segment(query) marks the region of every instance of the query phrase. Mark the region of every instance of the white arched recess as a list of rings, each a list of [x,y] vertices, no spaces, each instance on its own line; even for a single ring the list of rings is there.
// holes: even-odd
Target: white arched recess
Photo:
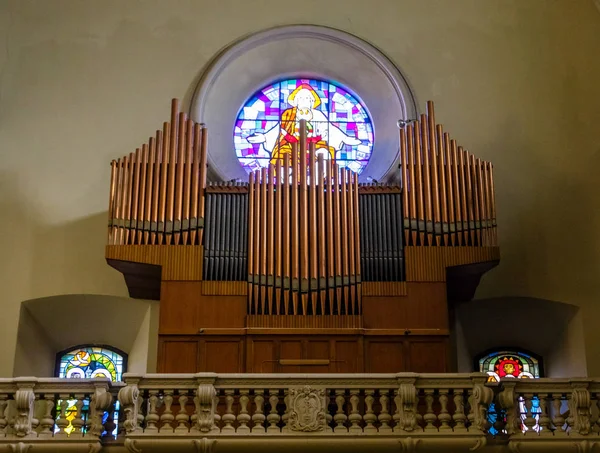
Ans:
[[[295,25],[275,28],[257,33],[233,43],[215,58],[201,78],[192,101],[190,116],[196,121],[207,124],[208,132],[208,160],[213,173],[222,180],[240,179],[245,181],[247,176],[235,157],[232,134],[236,117],[247,98],[267,84],[285,78],[301,77],[327,79],[347,87],[361,98],[365,104],[374,123],[375,135],[374,151],[368,165],[361,174],[361,179],[372,178],[381,181],[397,164],[399,143],[398,120],[416,118],[416,103],[407,82],[398,69],[389,59],[373,46],[354,36],[338,30],[319,26]]]
[[[158,325],[158,302],[103,295],[62,295],[29,300],[22,303],[17,334],[17,343],[13,376],[54,377],[56,353],[81,344],[102,344],[114,347],[128,354],[128,371],[140,373],[155,372]]]
[[[587,368],[581,310],[576,306],[561,302],[525,297],[507,297],[499,298],[474,300],[462,303],[453,309],[454,324],[453,335],[456,348],[457,372],[471,372],[475,370],[474,358],[484,351],[501,348],[518,348],[528,350],[542,357],[544,364],[545,377],[557,378],[570,377],[582,377],[587,375]]]

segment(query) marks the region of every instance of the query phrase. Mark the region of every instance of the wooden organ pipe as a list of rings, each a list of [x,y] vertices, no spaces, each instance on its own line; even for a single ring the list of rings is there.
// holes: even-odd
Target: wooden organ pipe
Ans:
[[[275,213],[274,217],[275,227],[275,266],[273,284],[275,288],[275,299],[274,303],[275,309],[275,314],[285,314],[285,305],[282,304],[282,290],[283,286],[282,277],[282,272],[283,268],[282,264],[284,253],[284,249],[288,246],[283,241],[282,208],[283,195],[282,192],[284,172],[288,168],[282,168],[282,162],[279,158],[276,163],[275,170],[276,185],[275,192]]]
[[[316,155],[315,142],[309,144],[309,150],[308,154],[310,163],[308,173],[308,178],[307,182],[308,188],[308,211],[309,229],[308,227],[310,248],[309,253],[309,262],[310,278],[308,288],[310,293],[311,309],[311,314],[317,314],[318,290],[318,244],[317,235],[319,234],[317,228],[317,208],[316,204],[317,196],[317,186],[318,168],[316,160]]]
[[[283,303],[284,309],[282,313],[286,313],[290,312],[290,292],[292,285],[292,277],[290,263],[291,261],[290,244],[291,239],[290,234],[290,155],[286,153],[284,157],[283,174],[280,179],[283,187],[282,202],[283,215],[282,216],[282,266],[281,285],[283,293]]]
[[[268,166],[267,183],[267,214],[266,218],[267,226],[267,242],[265,242],[267,254],[266,288],[267,294],[266,313],[271,314],[275,314],[276,309],[274,285],[275,254],[274,231],[275,219],[274,192],[275,174],[274,165]]]
[[[428,140],[428,151],[431,156],[431,186],[433,209],[433,222],[432,229],[435,239],[435,245],[439,246],[441,244],[443,232],[443,228],[441,229],[440,234],[436,234],[436,226],[441,224],[440,191],[441,190],[438,172],[438,159],[442,160],[442,156],[438,156],[437,134],[435,121],[434,106],[432,101],[427,101],[427,112],[426,116],[427,120]]]
[[[415,157],[416,149],[414,145],[414,127],[412,124],[407,127],[407,147],[409,156],[408,161],[408,167],[410,176],[408,189],[410,192],[410,215],[408,219],[411,232],[412,245],[417,245],[418,229],[417,224],[418,226],[417,201],[417,195],[420,185],[416,178],[417,178],[415,167],[416,166]],[[412,225],[410,220],[415,219],[415,225]]]
[[[149,137],[149,145],[147,149],[146,168],[146,189],[148,193],[145,197],[145,203],[142,230],[143,228],[143,244],[150,244],[151,220],[151,214],[153,194],[152,186],[153,178],[156,148],[155,137]]]
[[[190,241],[191,245],[196,245],[197,229],[198,209],[200,190],[200,154],[201,132],[201,128],[199,124],[193,124],[193,141],[191,153],[192,153],[191,159],[192,163],[191,170],[190,219]],[[195,220],[195,224],[191,223]]]
[[[354,215],[352,220],[354,229],[354,236],[353,240],[354,244],[354,250],[355,270],[354,274],[356,290],[356,305],[357,309],[354,314],[362,314],[361,293],[361,262],[360,239],[360,233],[361,229],[359,219],[359,196],[358,175],[354,174],[353,189],[353,211]]]
[[[409,200],[408,196],[409,190],[414,194],[414,189],[412,189],[413,181],[409,179],[409,166],[407,152],[408,152],[406,130],[402,127],[400,130],[400,165],[402,173],[401,177],[401,181],[404,188],[402,195],[403,210],[402,214],[404,219],[410,219],[411,217],[409,213]],[[404,239],[406,243],[409,243],[410,229],[410,224],[404,227]]]
[[[447,189],[447,195],[448,217],[450,236],[450,244],[445,244],[454,246],[457,245],[457,238],[456,231],[457,227],[455,221],[454,186],[451,147],[449,134],[444,132],[443,138],[444,154]]]
[[[109,245],[113,243],[115,224],[112,220],[116,218],[114,210],[116,206],[115,200],[116,196],[117,186],[118,182],[117,181],[118,176],[117,169],[117,161],[113,160],[111,163],[111,168],[110,187],[109,196],[108,219],[108,234],[107,241]]]
[[[326,185],[322,183],[326,181],[325,172],[325,163],[323,154],[319,152],[317,160],[317,171],[315,175],[315,189],[317,193],[317,207],[318,205],[316,232],[316,239],[318,243],[318,257],[317,262],[318,266],[319,290],[319,299],[321,314],[329,314],[326,305],[327,297],[327,293],[326,289],[327,285],[327,258],[326,253],[327,239],[325,223],[326,223],[325,197]]]
[[[308,262],[309,249],[308,238],[308,227],[307,182],[307,141],[306,120],[300,120],[300,135],[299,148],[300,170],[299,184],[300,186],[300,195],[298,220],[300,220],[300,273],[301,277],[300,286],[300,293],[302,301],[302,314],[306,316],[307,312],[309,275]]]
[[[422,113],[420,125],[421,137],[421,151],[423,158],[423,184],[425,208],[424,229],[426,236],[426,245],[433,245],[433,232],[429,225],[434,225],[433,219],[432,202],[432,192],[433,188],[430,174],[431,172],[431,167],[429,147],[428,120],[426,115]]]
[[[328,269],[327,273],[328,309],[328,314],[334,314],[334,303],[336,295],[335,287],[336,287],[334,258],[335,240],[334,210],[333,193],[334,189],[333,184],[333,161],[327,160],[326,164],[325,193],[326,209],[326,215],[325,222],[326,226],[327,248],[327,261]]]
[[[438,164],[437,175],[439,179],[439,202],[441,210],[440,227],[441,241],[441,245],[450,245],[449,227],[448,220],[448,199],[445,166],[445,151],[443,133],[443,129],[441,125],[436,126],[436,151],[438,155],[437,160]],[[439,241],[436,245],[440,245]]]

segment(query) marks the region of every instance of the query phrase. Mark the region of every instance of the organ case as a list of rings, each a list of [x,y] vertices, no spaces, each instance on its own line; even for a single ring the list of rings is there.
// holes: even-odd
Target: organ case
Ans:
[[[124,274],[131,296],[160,300],[159,372],[451,372],[449,311],[454,302],[471,298],[481,275],[498,263],[492,166],[464,150],[435,121],[432,102],[425,113],[400,129],[400,184],[359,184],[357,175],[316,153],[307,139],[302,122],[299,144],[286,157],[250,175],[248,182],[207,182],[207,128],[188,119],[174,99],[169,122],[135,152],[111,163],[107,262]]]

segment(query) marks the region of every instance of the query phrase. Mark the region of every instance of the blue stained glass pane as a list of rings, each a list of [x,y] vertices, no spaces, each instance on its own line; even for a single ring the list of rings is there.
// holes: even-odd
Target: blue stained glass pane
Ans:
[[[317,151],[325,154],[326,158],[334,158],[338,164],[359,174],[368,163],[373,150],[374,140],[373,124],[364,105],[357,97],[344,88],[329,81],[314,79],[287,79],[267,86],[256,92],[241,108],[235,123],[233,134],[235,152],[240,163],[248,173],[269,165],[291,153],[292,144],[298,140],[299,134],[298,128],[300,119],[307,120],[308,136],[315,144]]]

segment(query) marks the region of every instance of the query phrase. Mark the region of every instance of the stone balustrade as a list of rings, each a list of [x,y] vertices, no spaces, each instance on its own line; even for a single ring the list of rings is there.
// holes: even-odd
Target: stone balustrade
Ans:
[[[54,451],[69,452],[127,451],[136,452],[188,451],[202,453],[257,450],[278,452],[315,450],[420,452],[437,451],[590,452],[600,448],[600,381],[589,379],[504,380],[499,384],[489,384],[484,374],[414,374],[410,373],[370,375],[348,374],[223,374],[202,373],[170,375],[125,375],[123,384],[100,379],[90,380],[30,378],[0,379],[0,452]]]

